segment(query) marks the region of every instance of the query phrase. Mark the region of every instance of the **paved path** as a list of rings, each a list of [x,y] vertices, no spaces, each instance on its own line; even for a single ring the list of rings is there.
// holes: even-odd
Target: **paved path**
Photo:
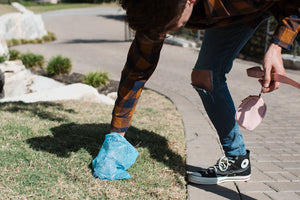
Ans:
[[[283,85],[280,89],[270,94],[264,94],[263,97],[268,107],[267,115],[262,124],[253,132],[243,131],[247,148],[251,150],[251,158],[253,170],[251,181],[244,183],[228,183],[217,186],[200,186],[188,184],[188,198],[193,200],[204,199],[214,200],[225,199],[257,199],[261,200],[270,199],[284,199],[293,200],[300,199],[300,94],[298,90],[289,86]],[[29,51],[43,54],[47,60],[51,57],[60,54],[71,58],[73,63],[73,71],[84,73],[91,71],[102,70],[109,72],[111,77],[118,80],[125,61],[130,42],[124,42],[124,23],[120,20],[122,11],[117,8],[90,8],[77,10],[59,11],[42,14],[48,31],[56,32],[57,38],[56,42],[39,45],[29,45],[14,47],[22,51]],[[199,98],[195,91],[190,85],[190,73],[197,57],[197,50],[165,45],[162,51],[158,68],[146,86],[167,96],[175,103],[182,116],[186,133],[187,151],[187,160],[188,170],[197,167],[207,167],[215,163],[222,153],[214,128],[209,121]],[[260,89],[257,81],[246,76],[245,69],[258,64],[237,59],[234,63],[233,71],[229,76],[229,83],[235,103],[238,105],[242,99],[250,94],[257,94]],[[287,75],[300,81],[300,71],[287,70]]]

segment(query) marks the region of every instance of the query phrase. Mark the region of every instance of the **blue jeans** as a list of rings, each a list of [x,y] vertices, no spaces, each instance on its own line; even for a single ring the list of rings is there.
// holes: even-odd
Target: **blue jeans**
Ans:
[[[230,72],[234,60],[242,48],[253,34],[256,30],[243,23],[238,23],[223,27],[211,28],[206,30],[198,59],[193,70],[205,70],[210,71],[211,81],[211,87],[210,91],[206,90],[195,85],[194,86],[201,98],[206,111],[209,117],[217,131],[224,151],[227,157],[232,157],[240,155],[245,155],[246,151],[242,133],[240,132],[239,127],[235,120],[235,106],[227,86],[226,79],[226,74]]]

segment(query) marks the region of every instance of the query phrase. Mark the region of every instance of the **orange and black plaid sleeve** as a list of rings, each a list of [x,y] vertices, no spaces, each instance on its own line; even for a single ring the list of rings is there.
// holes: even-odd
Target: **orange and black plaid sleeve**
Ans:
[[[285,1],[279,1],[274,7],[272,11],[276,19],[278,19],[279,23],[279,24],[276,29],[271,40],[271,42],[272,42],[279,45],[284,48],[290,50],[293,43],[300,30],[300,1],[298,0],[287,0]]]
[[[300,0],[258,0],[254,1],[242,0],[236,0],[232,1],[228,0],[202,0],[196,5],[191,17],[187,24],[186,28],[199,29],[220,26],[225,26],[233,23],[237,21],[242,21],[248,24],[253,28],[260,24],[262,20],[269,16],[269,11],[273,12],[272,13],[279,22],[279,24],[276,29],[271,40],[271,42],[279,45],[284,48],[289,50],[298,34],[300,29]]]
[[[128,54],[126,63],[122,71],[121,78],[118,91],[118,96],[116,100],[112,115],[111,130],[113,132],[126,132],[130,125],[134,111],[143,88],[146,82],[150,77],[154,71],[157,65],[159,58],[161,49],[163,45],[163,40],[158,42],[152,42],[144,38],[137,33],[135,38],[130,47]]]

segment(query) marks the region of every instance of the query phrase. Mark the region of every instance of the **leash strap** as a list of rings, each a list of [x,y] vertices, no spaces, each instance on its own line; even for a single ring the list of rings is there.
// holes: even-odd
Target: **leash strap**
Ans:
[[[286,77],[286,76],[275,73],[272,73],[272,80],[274,81],[283,83],[288,84],[297,88],[300,89],[300,83],[297,82],[290,78]],[[258,78],[263,78],[264,76],[264,72],[261,68],[257,66],[258,67],[254,67],[247,69],[247,74],[249,77]]]

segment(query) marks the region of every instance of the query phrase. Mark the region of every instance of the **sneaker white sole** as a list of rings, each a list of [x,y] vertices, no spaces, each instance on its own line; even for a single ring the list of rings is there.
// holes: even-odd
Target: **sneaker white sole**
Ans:
[[[211,185],[218,184],[226,182],[239,181],[246,181],[250,180],[250,176],[252,175],[242,176],[224,177],[212,177],[208,178],[206,177],[202,177],[201,174],[198,173],[188,174],[188,181],[192,183],[206,185]],[[198,174],[200,175],[197,175]]]

